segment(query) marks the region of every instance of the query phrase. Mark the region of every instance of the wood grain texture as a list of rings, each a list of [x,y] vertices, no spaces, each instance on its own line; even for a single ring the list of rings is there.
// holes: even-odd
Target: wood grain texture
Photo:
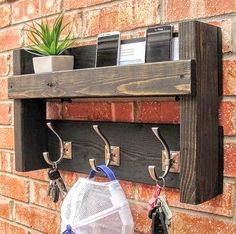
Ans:
[[[180,40],[180,59],[195,59],[196,63],[196,96],[187,96],[181,97],[180,147],[181,153],[181,174],[180,178],[181,198],[181,202],[196,204],[206,201],[216,196],[222,192],[220,186],[222,178],[219,170],[221,161],[219,157],[223,156],[219,154],[218,123],[218,74],[219,76],[218,67],[218,43],[222,43],[218,39],[218,28],[204,23],[194,21],[190,22],[181,23],[179,28]]]
[[[120,66],[77,70],[58,72],[43,74],[35,74],[20,76],[9,78],[9,85],[8,89],[9,93],[9,98],[20,99],[31,98],[86,97],[98,97],[145,96],[162,96],[181,95],[191,94],[191,60],[186,61],[172,61],[148,64],[136,65]]]
[[[42,100],[14,100],[14,113],[15,122],[14,120],[15,150],[15,166],[17,171],[25,171],[34,170],[47,167],[47,165],[43,159],[42,154],[47,148],[47,140],[46,117],[46,104],[45,100],[41,99]]]
[[[161,152],[163,148],[161,144],[151,131],[151,127],[159,126],[162,134],[169,146],[171,150],[178,151],[179,149],[179,125],[149,124],[119,123],[105,122],[92,122],[70,121],[53,121],[53,126],[62,138],[67,141],[72,141],[73,151],[73,159],[71,160],[64,159],[58,167],[64,170],[87,173],[91,170],[88,162],[89,158],[95,158],[98,164],[104,164],[104,143],[92,128],[92,124],[98,124],[102,132],[113,146],[120,146],[121,154],[121,163],[120,167],[111,166],[117,177],[117,178],[141,183],[153,184],[155,183],[148,174],[148,165],[156,165],[158,173],[162,174],[161,165]],[[48,142],[49,152],[52,157],[58,157],[59,150],[58,148],[59,142],[51,131],[48,131]],[[166,185],[169,187],[179,187],[179,174],[173,173],[169,173],[166,179]]]

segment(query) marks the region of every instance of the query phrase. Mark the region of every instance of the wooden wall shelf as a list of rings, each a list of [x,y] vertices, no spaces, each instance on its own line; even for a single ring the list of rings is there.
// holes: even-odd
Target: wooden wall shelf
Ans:
[[[34,98],[42,98],[89,97],[124,97],[135,96],[139,97],[148,96],[171,96],[191,94],[191,79],[194,79],[195,75],[194,62],[190,60],[183,60],[181,61],[172,61],[137,65],[119,66],[98,68],[80,69],[69,71],[58,72],[42,74],[32,74],[21,76],[16,76],[9,78],[9,98],[17,99]]]
[[[218,117],[219,87],[221,76],[221,40],[220,29],[211,25],[195,21],[179,23],[180,60],[149,64],[100,68],[94,68],[95,52],[95,45],[70,49],[68,53],[75,55],[75,70],[45,74],[32,74],[32,55],[22,50],[14,51],[14,76],[9,79],[9,98],[14,99],[15,129],[16,169],[20,171],[34,170],[47,167],[42,156],[42,152],[49,150],[55,154],[57,150],[56,144],[46,126],[46,100],[53,98],[108,98],[125,98],[129,97],[138,98],[142,97],[175,96],[180,96],[180,125],[160,125],[171,150],[180,151],[180,174],[170,173],[167,178],[167,186],[180,188],[181,202],[196,204],[206,201],[222,193],[223,177],[223,163],[222,140],[218,125]],[[162,147],[158,144],[150,129],[151,126],[159,126],[158,123],[147,124],[139,123],[98,123],[113,142],[121,144],[121,166],[114,169],[119,178],[144,183],[153,183],[147,175],[147,165],[156,164],[160,170],[161,153]],[[99,162],[104,160],[104,153],[103,144],[95,143],[100,140],[93,133],[91,126],[94,122],[66,121],[53,121],[56,130],[60,132],[63,139],[73,141],[73,161],[64,161],[61,165],[62,169],[81,172],[87,171],[88,165],[89,151],[93,153]],[[129,172],[129,165],[136,165]],[[136,136],[138,143],[133,143]]]

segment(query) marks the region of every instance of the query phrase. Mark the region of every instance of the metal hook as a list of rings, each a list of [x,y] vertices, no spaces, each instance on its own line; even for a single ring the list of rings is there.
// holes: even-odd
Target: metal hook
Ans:
[[[158,181],[163,180],[167,175],[169,171],[172,164],[172,161],[169,148],[166,142],[162,136],[158,127],[153,127],[152,130],[155,135],[161,143],[163,145],[165,152],[165,170],[162,176],[157,176],[156,169],[156,167],[152,165],[153,166],[148,166],[148,170],[150,175],[153,180]]]
[[[60,156],[58,160],[54,161],[51,160],[49,156],[49,152],[43,152],[43,156],[45,160],[48,164],[53,166],[54,167],[58,167],[56,166],[60,163],[64,156],[64,145],[62,140],[58,134],[57,134],[53,128],[51,123],[49,122],[48,121],[47,125],[50,130],[56,135],[59,140],[60,154]]]
[[[93,125],[93,128],[95,131],[100,137],[104,142],[105,144],[105,152],[106,166],[109,166],[112,162],[112,166],[113,165],[120,166],[119,147],[115,146],[111,146],[109,142],[106,138],[102,133],[100,130],[98,125]],[[94,159],[89,159],[89,163],[91,167],[94,171],[98,172],[96,165],[96,160]]]

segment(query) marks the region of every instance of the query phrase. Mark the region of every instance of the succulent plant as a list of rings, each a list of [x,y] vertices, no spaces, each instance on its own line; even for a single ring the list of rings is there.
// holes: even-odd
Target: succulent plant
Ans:
[[[24,29],[27,33],[28,38],[31,43],[27,46],[26,50],[30,52],[31,53],[41,56],[60,55],[74,43],[74,39],[70,38],[71,34],[71,30],[68,34],[64,39],[60,40],[60,37],[62,33],[70,24],[70,22],[66,24],[63,27],[63,24],[64,14],[60,14],[54,21],[52,26],[50,27],[47,19],[43,21],[42,19],[40,23],[36,22],[33,22],[32,25],[27,25]]]

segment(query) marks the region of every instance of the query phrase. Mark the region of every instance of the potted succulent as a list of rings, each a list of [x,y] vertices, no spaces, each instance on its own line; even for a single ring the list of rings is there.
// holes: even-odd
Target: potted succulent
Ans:
[[[27,46],[26,50],[33,54],[38,56],[33,58],[33,64],[35,73],[41,73],[58,71],[65,70],[72,70],[74,63],[74,57],[70,55],[63,55],[62,53],[67,49],[74,43],[74,39],[71,39],[70,37],[71,31],[64,39],[60,40],[61,35],[64,30],[68,27],[70,23],[63,25],[64,14],[61,14],[56,18],[51,27],[49,25],[47,19],[40,22],[40,23],[36,22],[31,25],[26,25],[28,26],[24,29],[27,33],[27,36],[31,45]]]

